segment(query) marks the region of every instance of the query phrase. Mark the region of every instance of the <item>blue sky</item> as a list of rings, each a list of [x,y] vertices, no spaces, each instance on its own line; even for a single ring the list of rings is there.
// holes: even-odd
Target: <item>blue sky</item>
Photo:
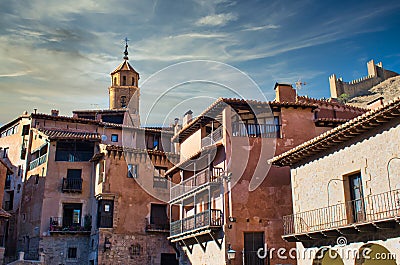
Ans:
[[[168,1],[109,1],[87,0],[59,1],[29,0],[0,1],[0,125],[26,110],[30,112],[35,108],[47,114],[53,108],[60,109],[62,115],[70,115],[73,109],[108,108],[107,88],[110,83],[109,73],[122,61],[123,41],[126,35],[131,40],[129,44],[130,62],[141,75],[141,82],[157,71],[172,64],[190,60],[212,60],[232,65],[249,75],[258,85],[269,100],[273,100],[273,86],[275,82],[293,83],[299,79],[308,83],[299,93],[314,97],[329,97],[328,76],[334,72],[348,81],[367,75],[366,62],[371,59],[383,62],[384,68],[400,72],[400,1],[392,1],[275,1],[184,0]],[[191,95],[201,96],[203,92],[199,86]],[[151,88],[147,86],[141,93],[144,99]],[[146,99],[142,104],[143,111],[151,102]]]

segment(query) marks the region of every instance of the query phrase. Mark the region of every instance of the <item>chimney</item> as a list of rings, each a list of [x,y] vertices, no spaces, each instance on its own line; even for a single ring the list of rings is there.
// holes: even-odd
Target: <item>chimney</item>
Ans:
[[[184,114],[183,118],[183,122],[182,126],[184,126],[191,122],[192,118],[192,114],[194,113],[190,110],[189,110]]]
[[[51,116],[56,116],[56,118],[59,114],[59,110],[57,110],[53,109],[52,111],[51,109]]]
[[[296,90],[289,84],[282,84],[276,83],[274,88],[276,93],[276,98],[274,99],[278,102],[295,102],[296,100]]]

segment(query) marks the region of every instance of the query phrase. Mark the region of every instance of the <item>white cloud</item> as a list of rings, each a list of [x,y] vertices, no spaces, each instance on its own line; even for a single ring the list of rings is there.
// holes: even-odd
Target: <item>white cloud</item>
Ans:
[[[238,16],[232,13],[223,13],[219,14],[215,14],[206,16],[199,19],[196,23],[196,25],[201,26],[223,26],[227,24],[228,22],[237,20],[238,18]]]
[[[281,27],[280,25],[269,24],[267,25],[261,26],[257,26],[247,27],[241,31],[260,31],[268,29],[277,29]]]

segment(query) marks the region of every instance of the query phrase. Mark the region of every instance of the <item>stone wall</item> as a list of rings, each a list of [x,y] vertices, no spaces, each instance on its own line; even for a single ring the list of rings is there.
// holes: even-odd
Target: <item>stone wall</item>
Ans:
[[[65,265],[88,264],[89,248],[89,235],[68,235],[55,235],[43,237],[40,242],[40,249],[43,250],[45,264],[63,264]],[[68,248],[77,248],[77,259],[68,259]]]

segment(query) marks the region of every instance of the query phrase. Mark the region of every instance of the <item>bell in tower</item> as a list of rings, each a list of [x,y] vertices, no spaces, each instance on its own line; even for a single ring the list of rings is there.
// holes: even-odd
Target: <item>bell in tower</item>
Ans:
[[[138,83],[139,81],[139,73],[129,64],[128,51],[128,40],[126,37],[125,42],[124,60],[111,74],[111,79],[112,83],[109,89],[109,109],[120,109],[129,108],[129,113],[139,115],[139,103],[140,91]]]

